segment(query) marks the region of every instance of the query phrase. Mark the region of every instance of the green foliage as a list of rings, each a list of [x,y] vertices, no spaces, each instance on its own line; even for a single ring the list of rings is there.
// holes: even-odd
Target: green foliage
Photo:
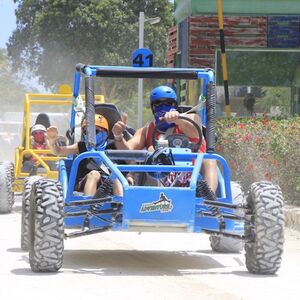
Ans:
[[[276,52],[272,51],[259,51],[261,50],[254,51],[252,50],[246,51],[247,49],[239,51],[231,51],[227,49],[226,53],[228,64],[228,77],[231,85],[262,86],[291,86],[294,79],[296,70],[299,65],[300,52],[293,52],[289,50],[285,52],[281,51]],[[223,80],[221,64],[221,54],[218,50],[217,61],[217,76],[218,84],[221,85]]]
[[[258,99],[260,100],[256,102],[256,107],[258,111],[260,111],[269,112],[271,106],[275,106],[279,107],[281,112],[282,112],[281,116],[285,116],[286,117],[290,115],[290,101],[291,95],[290,90],[289,88],[279,87],[265,87],[261,90],[263,90],[264,97]]]
[[[18,5],[16,13],[18,26],[9,41],[8,52],[14,63],[14,67],[18,70],[29,70],[39,77],[40,83],[51,89],[55,90],[60,83],[72,83],[76,63],[80,62],[88,64],[105,65],[131,65],[131,54],[138,46],[138,18],[140,10],[145,12],[145,18],[160,16],[162,21],[158,24],[152,26],[145,21],[145,46],[151,49],[155,55],[154,65],[162,66],[166,64],[166,53],[167,29],[172,23],[172,5],[166,0],[143,0],[139,1],[131,0],[84,0],[67,1],[63,0],[14,0]],[[131,98],[131,86],[126,85],[120,80],[103,80],[103,89],[99,91],[109,100],[121,98]],[[137,83],[132,81],[132,85]]]
[[[246,191],[252,182],[263,180],[269,180],[279,185],[282,189],[286,202],[294,204],[300,205],[300,117],[296,118],[280,120],[264,118],[260,119],[240,119],[236,118],[217,120],[218,141],[217,152],[224,156],[229,164],[232,174],[232,179],[240,182]]]
[[[25,91],[25,87],[21,84],[19,82],[17,77],[13,75],[11,64],[7,57],[6,51],[4,49],[0,49],[0,92],[1,110],[2,112],[7,111],[18,110],[22,109]]]

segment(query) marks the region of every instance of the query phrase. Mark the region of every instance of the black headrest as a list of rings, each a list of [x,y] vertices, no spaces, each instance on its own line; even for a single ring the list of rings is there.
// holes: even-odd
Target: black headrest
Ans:
[[[50,120],[49,116],[45,113],[40,113],[37,117],[35,123],[36,124],[40,124],[46,127],[47,128],[51,126]]]
[[[113,104],[103,103],[99,104],[96,104],[95,107],[95,112],[96,114],[100,114],[102,115],[107,119],[109,127],[109,134],[108,138],[111,139],[113,139],[112,129],[113,127],[116,122],[121,120],[121,114],[117,107]]]

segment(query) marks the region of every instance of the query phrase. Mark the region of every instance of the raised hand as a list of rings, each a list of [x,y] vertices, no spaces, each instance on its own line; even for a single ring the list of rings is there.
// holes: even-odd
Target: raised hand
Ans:
[[[53,126],[52,126],[48,128],[47,127],[46,137],[49,142],[50,145],[54,144],[54,143],[58,136],[58,131],[57,127]]]
[[[119,121],[115,123],[112,129],[112,132],[115,137],[123,136],[122,135],[123,133],[126,128],[126,124],[124,122],[120,121]]]

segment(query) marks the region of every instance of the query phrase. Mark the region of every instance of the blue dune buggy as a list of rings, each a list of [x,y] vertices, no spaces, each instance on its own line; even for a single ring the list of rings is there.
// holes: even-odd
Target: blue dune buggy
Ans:
[[[224,158],[215,153],[215,104],[216,92],[213,72],[208,69],[155,68],[113,67],[77,64],[75,74],[74,97],[78,97],[80,86],[80,77],[84,76],[85,86],[85,112],[87,120],[87,136],[89,151],[76,156],[59,160],[59,181],[43,178],[34,183],[31,193],[30,214],[30,236],[29,255],[31,269],[36,272],[56,272],[62,267],[63,261],[64,239],[112,230],[114,231],[202,232],[209,234],[212,249],[221,252],[240,252],[245,245],[246,268],[252,273],[272,274],[279,270],[283,248],[283,235],[284,227],[282,206],[283,202],[281,190],[278,186],[266,181],[253,183],[246,197],[238,184],[230,181],[230,170]],[[94,113],[101,113],[109,120],[110,129],[120,117],[115,106],[107,104],[95,105],[94,98],[94,77],[149,78],[202,80],[203,94],[207,100],[205,110],[207,153],[203,154],[194,151],[199,145],[190,143],[184,135],[172,134],[163,141],[156,139],[153,132],[153,143],[156,150],[152,153],[145,150],[134,151],[124,150],[95,151],[95,134]],[[103,185],[100,193],[95,197],[84,196],[74,190],[79,163],[86,158],[95,159],[106,167],[110,172],[110,180]],[[130,186],[125,177],[126,172],[133,172],[139,174],[147,174],[160,179],[172,172],[179,174],[188,172],[192,173],[189,187],[166,186],[162,184],[149,186],[143,183]],[[202,178],[200,170],[204,159],[212,159],[218,161],[218,191],[213,193]],[[123,189],[123,196],[113,196],[109,184],[116,179],[121,182]],[[73,105],[71,128],[75,128],[76,105]],[[202,136],[201,128],[195,123],[200,139]]]

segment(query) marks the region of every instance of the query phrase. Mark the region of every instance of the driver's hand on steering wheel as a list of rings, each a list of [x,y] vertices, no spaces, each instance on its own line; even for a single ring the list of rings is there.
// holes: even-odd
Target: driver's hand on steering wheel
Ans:
[[[170,110],[172,111],[166,112],[167,113],[163,116],[165,117],[161,117],[160,120],[163,120],[169,123],[175,123],[177,122],[180,115],[178,111],[174,110]]]

